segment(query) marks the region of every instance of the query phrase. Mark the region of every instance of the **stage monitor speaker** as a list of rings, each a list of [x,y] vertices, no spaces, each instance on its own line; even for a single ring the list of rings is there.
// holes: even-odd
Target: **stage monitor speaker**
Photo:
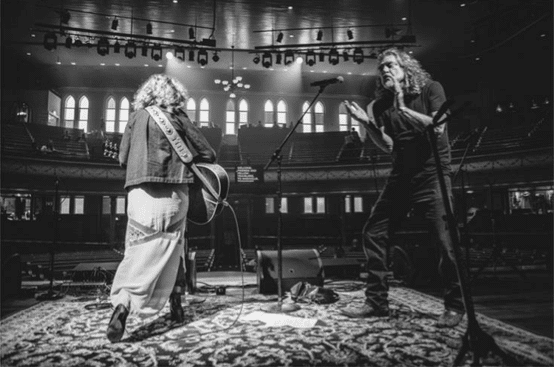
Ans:
[[[326,279],[332,278],[353,279],[358,279],[363,268],[364,262],[356,259],[346,258],[327,258],[322,260]]]
[[[282,293],[290,290],[292,286],[299,282],[304,281],[313,285],[322,286],[324,278],[322,261],[317,250],[313,249],[306,249],[302,250],[282,250]],[[278,251],[257,251],[257,270],[258,292],[262,294],[278,294]]]

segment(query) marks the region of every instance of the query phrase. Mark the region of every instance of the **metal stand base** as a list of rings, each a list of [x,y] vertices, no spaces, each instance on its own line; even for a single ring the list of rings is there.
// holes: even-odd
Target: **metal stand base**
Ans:
[[[472,331],[468,329],[462,339],[462,345],[456,357],[453,365],[458,366],[460,365],[466,353],[473,352],[473,364],[471,365],[479,366],[481,360],[489,354],[489,352],[493,353],[501,357],[504,363],[509,366],[516,366],[520,364],[516,359],[510,356],[497,346],[493,338],[481,330],[479,326],[475,325]]]
[[[273,304],[263,308],[263,311],[271,313],[285,313],[294,312],[300,309],[300,308],[301,307],[296,304],[292,303],[288,303],[284,304],[279,302],[277,304]]]

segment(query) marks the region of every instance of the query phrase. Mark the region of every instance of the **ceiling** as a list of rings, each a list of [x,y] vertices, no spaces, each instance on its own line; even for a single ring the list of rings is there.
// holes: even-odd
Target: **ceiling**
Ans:
[[[316,50],[328,51],[332,45],[346,48],[351,56],[354,46],[363,47],[366,58],[362,64],[342,60],[336,65],[318,61],[313,68],[303,63],[301,71],[306,72],[364,75],[372,72],[375,61],[367,57],[372,47],[381,48],[405,35],[415,35],[415,42],[400,43],[425,64],[466,63],[485,58],[517,39],[527,47],[546,46],[550,53],[552,46],[552,0],[380,0],[304,0],[288,1],[266,0],[105,0],[2,0],[2,34],[3,62],[7,58],[39,65],[54,65],[58,62],[63,66],[71,67],[71,63],[81,66],[140,66],[157,67],[168,62],[164,52],[174,49],[174,45],[205,48],[209,51],[207,69],[228,69],[233,61],[234,69],[265,70],[261,63],[255,64],[252,59],[264,46],[282,47],[283,52],[287,46],[298,52],[307,50],[297,45],[311,44]],[[123,53],[114,54],[112,48],[109,55],[99,56],[95,46],[99,36],[108,36],[112,45],[117,37],[124,45],[130,36],[165,45],[162,61],[155,62],[149,55],[143,58],[139,49],[137,57],[132,59],[126,58]],[[44,48],[43,39],[46,31],[55,31],[58,43],[56,50],[49,51]],[[65,48],[66,34],[79,35],[83,43],[91,42],[91,46]],[[202,46],[189,39],[189,27],[194,27],[197,42],[207,39],[215,41],[215,47]],[[60,15],[62,9],[67,10],[70,16],[67,24],[61,24]],[[399,33],[391,38],[386,37],[386,28],[396,28]],[[115,17],[119,19],[118,29],[113,31],[110,26]],[[213,51],[217,51],[221,59],[217,63],[212,60]],[[152,23],[152,35],[147,35],[146,28],[148,23]],[[281,44],[275,41],[281,30],[284,36]],[[199,68],[199,63],[185,60],[191,67]],[[323,36],[321,42],[315,39],[320,29]],[[348,40],[347,32],[352,31],[353,40]],[[284,68],[281,64],[272,68]]]

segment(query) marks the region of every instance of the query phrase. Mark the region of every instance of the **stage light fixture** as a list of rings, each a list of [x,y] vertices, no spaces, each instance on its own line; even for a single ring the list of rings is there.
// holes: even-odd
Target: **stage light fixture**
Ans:
[[[282,55],[279,51],[277,54],[276,52],[276,59],[275,63],[279,65],[282,64]]]
[[[120,53],[120,47],[121,47],[120,43],[116,40],[116,42],[114,44],[114,53]]]
[[[188,31],[189,33],[189,39],[195,39],[195,32],[193,27],[190,27]]]
[[[343,53],[342,53],[344,61],[347,62],[345,61],[349,61],[349,55],[347,50],[343,50]]]
[[[330,50],[329,55],[329,63],[333,65],[337,65],[339,62],[339,57],[338,50],[335,48],[334,48]]]
[[[152,24],[149,22],[146,27],[146,32],[149,36],[150,35],[153,33],[152,30]]]
[[[160,45],[156,45],[152,48],[151,55],[152,59],[155,61],[160,61],[162,58],[162,48]]]
[[[195,54],[193,49],[189,50],[189,55],[188,60],[191,61],[195,61]]]
[[[272,54],[269,52],[265,52],[262,57],[262,66],[265,68],[270,68],[272,65]]]
[[[202,66],[203,66],[207,65],[208,61],[208,55],[206,50],[204,49],[202,49],[198,51],[198,63]]]
[[[387,27],[386,29],[385,27],[385,37],[388,38],[390,38],[399,35],[401,31],[401,29],[395,28],[391,28]]]
[[[78,38],[76,38],[74,42],[75,47],[79,48],[80,47],[83,45],[82,41]]]
[[[128,42],[125,47],[125,56],[130,59],[136,57],[136,44],[133,42]]]
[[[44,45],[45,49],[50,50],[56,49],[57,45],[57,37],[54,32],[49,32],[45,34],[44,39]]]
[[[67,48],[71,48],[73,42],[71,37],[67,37],[65,41],[65,47]]]
[[[219,55],[216,53],[218,52],[214,52],[213,57],[212,55],[212,59],[214,62],[218,62],[220,59]]]
[[[314,51],[312,50],[311,50],[307,52],[306,57],[306,64],[311,67],[312,66],[316,63],[316,56]]]
[[[319,62],[324,62],[325,60],[325,56],[326,56],[324,52],[322,51],[320,51],[319,56]]]
[[[115,31],[116,30],[118,29],[119,21],[117,18],[114,18],[112,21],[111,25],[111,29]]]
[[[183,48],[181,47],[177,47],[175,50],[175,57],[180,60],[183,61],[185,61],[185,52]]]
[[[101,37],[98,42],[97,45],[97,53],[102,56],[105,56],[109,54],[109,49],[110,45],[108,39],[105,37]]]
[[[260,56],[257,54],[256,54],[253,60],[253,61],[255,64],[259,64],[260,60]]]
[[[285,65],[289,65],[293,63],[294,61],[294,54],[292,50],[287,50],[285,53],[284,59],[284,63]]]
[[[145,43],[144,43],[141,48],[141,54],[143,57],[147,57],[148,55],[148,45]]]
[[[278,35],[278,36],[276,40],[277,43],[281,43],[283,39],[283,35],[284,36],[282,32],[281,31]]]
[[[61,11],[60,17],[61,23],[65,24],[69,24],[68,23],[71,17],[69,12],[66,8],[62,13]]]
[[[317,34],[317,41],[321,41],[323,36],[323,34],[322,30],[319,30]]]
[[[353,61],[357,63],[357,64],[361,64],[364,60],[364,54],[362,49],[358,47],[359,48],[355,48],[353,54]]]
[[[348,40],[352,40],[354,38],[353,33],[351,29],[349,29],[348,28],[347,33]]]

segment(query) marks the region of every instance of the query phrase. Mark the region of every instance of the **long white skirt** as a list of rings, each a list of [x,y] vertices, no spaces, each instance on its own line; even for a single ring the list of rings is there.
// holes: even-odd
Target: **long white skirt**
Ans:
[[[186,229],[186,216],[189,206],[188,185],[142,184],[130,190],[128,194],[128,220],[125,244],[125,252],[124,257],[116,272],[111,290],[111,302],[115,307],[119,304],[125,305],[131,313],[143,317],[149,317],[159,312],[168,300],[176,281],[180,257],[184,257],[184,247],[183,236]]]

